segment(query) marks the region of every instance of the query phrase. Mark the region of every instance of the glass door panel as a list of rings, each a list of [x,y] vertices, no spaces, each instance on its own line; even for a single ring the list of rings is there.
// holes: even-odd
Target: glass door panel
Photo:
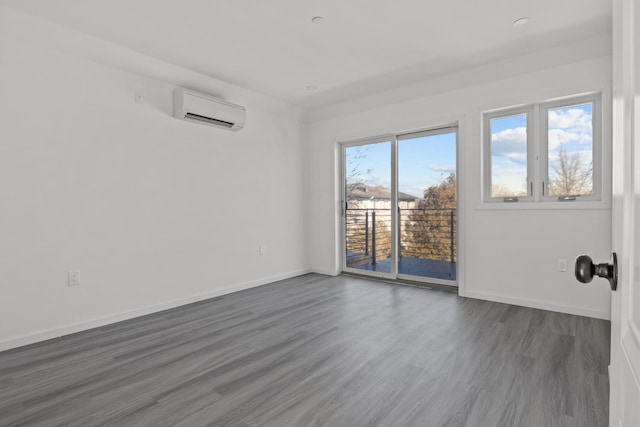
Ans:
[[[344,166],[345,186],[345,264],[347,269],[391,274],[395,270],[392,259],[392,219],[391,164],[392,141],[379,142],[345,147],[345,162]]]
[[[456,158],[457,132],[449,130],[445,132],[429,132],[404,136],[398,139],[398,197],[398,274],[446,281],[456,281],[457,244],[456,231],[457,208],[456,189]]]

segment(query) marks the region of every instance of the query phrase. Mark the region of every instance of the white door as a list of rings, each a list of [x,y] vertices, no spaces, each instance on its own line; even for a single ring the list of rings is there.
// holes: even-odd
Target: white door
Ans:
[[[640,194],[640,55],[637,51],[640,47],[640,7],[635,0],[614,0],[613,5],[613,144],[613,250],[619,254],[619,280],[618,289],[612,296],[612,319],[610,384],[611,388],[610,411],[610,427],[640,427]]]

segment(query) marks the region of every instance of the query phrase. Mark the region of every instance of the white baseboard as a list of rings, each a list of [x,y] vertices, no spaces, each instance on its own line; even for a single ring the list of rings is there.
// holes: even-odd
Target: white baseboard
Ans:
[[[339,272],[332,271],[321,269],[316,269],[314,268],[310,270],[310,272],[324,275],[331,276],[336,276],[340,274]]]
[[[3,351],[83,331],[142,316],[224,295],[260,286],[309,273],[312,271],[308,269],[303,269],[283,274],[237,284],[231,286],[162,303],[143,307],[133,310],[93,319],[74,324],[57,327],[18,337],[0,341],[0,351]]]
[[[567,305],[555,304],[544,301],[506,296],[483,292],[465,290],[464,295],[460,295],[465,297],[503,303],[532,308],[540,309],[557,312],[582,316],[606,320],[610,320],[610,312],[605,312],[594,310],[587,308]]]

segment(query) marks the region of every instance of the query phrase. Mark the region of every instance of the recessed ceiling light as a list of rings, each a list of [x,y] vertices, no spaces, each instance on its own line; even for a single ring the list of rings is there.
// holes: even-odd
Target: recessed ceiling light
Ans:
[[[517,28],[526,25],[530,20],[530,18],[528,17],[522,17],[514,21],[512,25]]]
[[[315,91],[317,88],[317,86],[311,85],[310,85],[305,88],[310,91]]]
[[[325,19],[321,16],[315,16],[317,17],[313,17],[311,21],[314,24],[321,24],[324,20]]]

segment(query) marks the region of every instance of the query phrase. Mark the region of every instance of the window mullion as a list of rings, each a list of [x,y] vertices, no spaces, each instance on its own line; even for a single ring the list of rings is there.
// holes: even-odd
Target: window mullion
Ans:
[[[543,201],[549,197],[549,175],[548,171],[549,167],[549,142],[548,119],[548,108],[545,106],[538,106],[540,118],[538,127],[540,135],[540,162],[539,166],[541,186],[542,184],[543,186],[540,200]]]
[[[531,179],[533,191],[532,200],[538,202],[541,200],[542,184],[541,164],[542,162],[540,146],[541,136],[541,130],[539,126],[540,120],[540,110],[539,105],[535,104],[531,109],[532,120],[529,124],[529,129],[531,133],[530,144],[531,145],[529,153],[530,153],[528,165],[529,175]]]

